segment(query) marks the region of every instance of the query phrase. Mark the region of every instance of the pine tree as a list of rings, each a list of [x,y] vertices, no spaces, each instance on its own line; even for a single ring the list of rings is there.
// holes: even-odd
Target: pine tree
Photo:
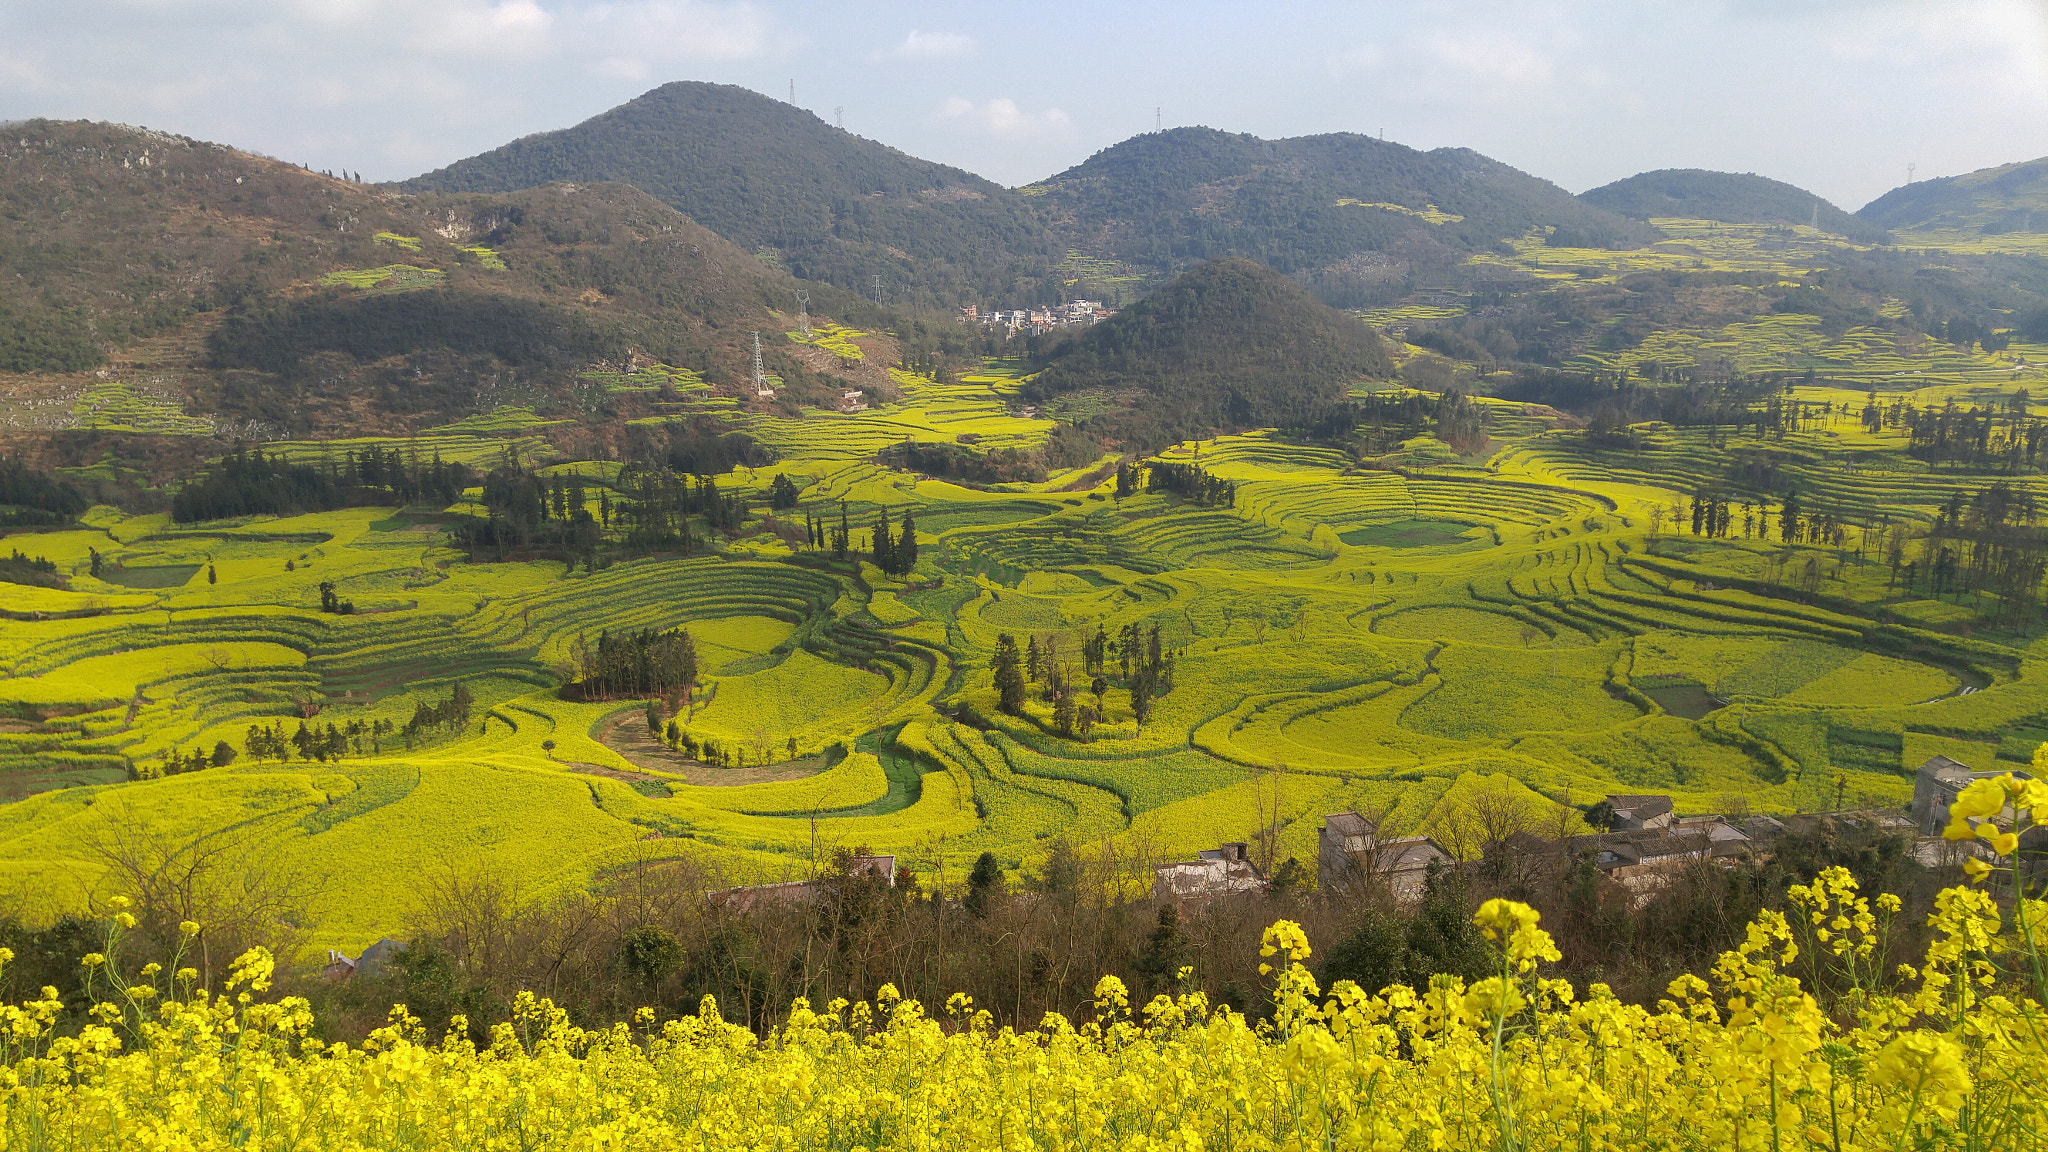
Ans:
[[[893,558],[896,565],[895,573],[899,575],[907,575],[915,568],[918,554],[913,520],[911,514],[906,510],[898,540],[893,551]]]
[[[984,851],[977,859],[968,879],[968,892],[963,904],[967,911],[977,918],[985,918],[994,899],[1004,894],[1003,878],[1000,866],[993,853]]]
[[[1019,666],[1019,655],[1013,636],[1005,632],[998,637],[997,647],[992,662],[994,684],[999,696],[999,706],[1003,712],[1015,715],[1020,713],[1024,702],[1026,685]]]
[[[872,554],[874,563],[885,572],[892,572],[894,568],[893,554],[894,550],[888,515],[884,509],[878,515],[878,519],[873,532]]]

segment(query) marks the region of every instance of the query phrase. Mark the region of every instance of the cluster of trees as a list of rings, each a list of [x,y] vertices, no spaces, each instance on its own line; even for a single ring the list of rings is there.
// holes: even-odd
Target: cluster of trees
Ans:
[[[778,473],[770,484],[770,508],[776,511],[792,510],[798,507],[800,496],[797,486],[783,473]]]
[[[414,713],[400,729],[407,750],[428,738],[429,733],[438,734],[445,728],[452,728],[459,732],[465,728],[471,716],[474,700],[473,694],[459,680],[451,689],[446,699],[430,705],[424,700],[416,701]]]
[[[1487,443],[1487,413],[1459,388],[1447,386],[1436,392],[1377,393],[1324,409],[1312,420],[1284,431],[1308,439],[1350,446],[1360,456],[1386,455],[1404,441],[1433,430],[1439,439],[1462,451],[1472,451]]]
[[[2044,572],[2048,574],[2048,535],[2038,523],[2039,511],[2030,492],[1999,481],[1966,499],[1960,491],[1953,494],[1931,525],[1924,550],[1932,556],[1919,563],[1936,595],[1946,591],[1986,592],[1998,598],[2000,622],[2013,626],[2024,625],[2034,612]]]
[[[476,481],[468,465],[443,462],[438,455],[426,462],[373,446],[361,452],[349,451],[343,460],[295,464],[260,451],[235,450],[179,491],[172,501],[173,519],[182,522],[260,515],[279,515],[360,505],[431,503],[446,506]]]
[[[1172,690],[1176,655],[1163,649],[1159,626],[1153,625],[1148,630],[1133,622],[1124,626],[1114,638],[1096,647],[1099,669],[1104,655],[1117,661],[1120,677],[1129,689],[1133,712],[1141,726],[1149,721],[1154,700]]]
[[[918,555],[913,519],[909,510],[905,511],[900,531],[892,534],[888,511],[884,509],[878,511],[878,519],[872,534],[871,552],[874,563],[886,573],[899,576],[907,574],[915,567]]]
[[[842,500],[840,521],[836,526],[830,525],[823,517],[806,514],[805,544],[813,548],[831,547],[836,560],[845,560],[851,548],[851,529],[847,508]]]
[[[1131,623],[1112,636],[1100,624],[1095,635],[1081,642],[1082,665],[1078,673],[1062,656],[1062,643],[1058,634],[1032,635],[1021,653],[1011,633],[1000,634],[991,665],[1000,709],[1009,714],[1021,715],[1030,687],[1037,684],[1043,700],[1053,706],[1053,722],[1063,737],[1088,739],[1106,712],[1104,706],[1113,661],[1118,681],[1129,693],[1133,714],[1141,725],[1149,721],[1155,700],[1172,689],[1176,654],[1163,648],[1160,629]],[[1084,688],[1095,698],[1092,707],[1082,702],[1081,693]]]
[[[1203,507],[1214,506],[1231,507],[1235,505],[1236,483],[1217,478],[1198,465],[1156,461],[1144,464],[1146,491],[1152,493],[1172,493]],[[1120,470],[1118,493],[1122,494],[1123,484]]]
[[[422,462],[415,451],[402,454],[396,449],[372,444],[360,450],[349,450],[337,465],[336,478],[342,486],[387,489],[400,505],[427,504],[445,506],[458,500],[465,489],[475,484],[474,471],[467,464],[443,462],[437,450],[429,461]]]
[[[715,478],[708,475],[691,476],[660,466],[633,464],[621,470],[618,486],[623,496],[612,517],[619,522],[627,547],[646,549],[680,548],[687,556],[695,545],[690,522],[692,516],[702,516],[710,530],[738,534],[749,517],[748,501],[743,493],[721,494]]]
[[[334,469],[308,464],[295,464],[261,453],[236,450],[208,469],[200,478],[186,484],[171,501],[174,521],[187,522],[268,514],[273,515],[332,510],[348,505],[351,494],[343,487]]]
[[[173,747],[162,753],[159,764],[153,767],[137,766],[132,773],[137,779],[148,779],[195,772],[211,767],[222,767],[233,763],[237,756],[236,750],[225,741],[218,741],[210,753],[203,749],[196,747],[188,751]]]
[[[0,582],[20,584],[50,588],[66,588],[66,582],[57,572],[57,564],[43,557],[31,557],[17,549],[13,549],[8,557],[0,559]]]
[[[2048,436],[2048,424],[2027,419],[2028,394],[2023,389],[2007,398],[2004,412],[1982,406],[1963,410],[1950,401],[1938,409],[1931,406],[1918,409],[1902,401],[1882,410],[1882,425],[1905,430],[1908,436],[1908,455],[1932,464],[1979,469],[1997,469],[2012,473],[2033,468],[2044,436]],[[1866,405],[1865,427],[1872,425],[1871,405]]]
[[[281,762],[294,758],[310,761],[338,761],[350,755],[373,755],[381,752],[381,739],[399,728],[395,722],[379,718],[370,721],[352,720],[344,725],[329,723],[323,726],[302,721],[288,736],[280,722],[274,722],[268,727],[253,725],[247,730],[245,744],[248,754],[259,759]]]
[[[321,612],[346,615],[354,614],[355,607],[352,601],[343,599],[339,596],[335,584],[330,581],[324,581],[319,584],[319,591],[321,599]]]
[[[89,498],[73,485],[29,466],[25,460],[0,454],[0,527],[65,524],[90,507]],[[4,318],[0,318],[0,329],[6,326]]]
[[[1661,530],[1668,518],[1673,531],[1689,520],[1692,534],[1720,538],[1739,536],[1745,539],[1769,539],[1775,515],[1779,541],[1786,544],[1810,544],[1843,547],[1847,542],[1850,522],[1833,510],[1808,510],[1796,491],[1787,492],[1774,512],[1770,500],[1739,501],[1720,484],[1697,485],[1686,507],[1652,508],[1651,519],[1653,530]],[[1871,530],[1865,525],[1863,535],[1868,536]]]
[[[875,455],[878,463],[932,476],[947,477],[971,483],[988,484],[1043,481],[1052,471],[1080,467],[1102,456],[1102,442],[1097,436],[1070,423],[1056,424],[1043,444],[1033,448],[982,449],[971,441],[956,443],[925,442],[907,439],[885,447]]]
[[[587,491],[581,474],[542,476],[526,471],[515,458],[484,476],[481,488],[487,515],[483,520],[472,518],[458,529],[456,538],[474,553],[479,547],[493,547],[501,560],[508,548],[523,549],[537,547],[560,553],[589,555],[599,541],[613,514],[610,490],[599,485],[599,512],[594,516],[587,506]]]
[[[594,646],[579,636],[570,646],[577,679],[563,690],[565,695],[586,701],[641,698],[672,698],[692,692],[698,675],[697,652],[688,629],[678,628],[663,631],[649,630],[616,634],[601,632]]]

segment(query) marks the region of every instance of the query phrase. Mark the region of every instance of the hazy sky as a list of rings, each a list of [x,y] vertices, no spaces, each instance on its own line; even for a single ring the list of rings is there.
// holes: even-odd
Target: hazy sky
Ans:
[[[672,79],[732,82],[795,102],[870,138],[1015,185],[1043,178],[1152,125],[1156,106],[1168,126],[1197,124],[1273,137],[1342,130],[1378,134],[1417,147],[1466,146],[1578,191],[1649,168],[1696,167],[1755,172],[1803,185],[1852,210],[1905,179],[1910,162],[1924,178],[2048,155],[2048,0],[1566,0],[1506,3],[1008,2],[943,4],[688,0],[0,0],[0,120],[44,116],[138,123],[379,180],[410,176],[535,131],[567,126]]]

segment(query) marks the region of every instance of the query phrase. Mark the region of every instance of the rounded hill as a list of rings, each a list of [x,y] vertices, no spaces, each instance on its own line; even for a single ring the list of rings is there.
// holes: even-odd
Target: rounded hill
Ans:
[[[1669,169],[1641,173],[1582,193],[1580,199],[1589,204],[1630,218],[1678,217],[1726,222],[1816,226],[1861,243],[1884,243],[1884,227],[1846,212],[1814,194],[1790,184],[1749,173],[1731,173],[1697,169]]]
[[[1217,430],[1305,423],[1343,401],[1348,385],[1362,378],[1390,376],[1393,367],[1375,332],[1359,321],[1325,305],[1294,281],[1252,260],[1229,257],[1192,268],[1123,312],[1041,352],[1043,368],[1027,394],[1042,399],[1083,389],[1137,391],[1128,410],[1113,419],[1125,434],[1144,442],[1205,435]]]
[[[2048,157],[1953,176],[1921,180],[1894,189],[1860,209],[1856,215],[1877,225],[1896,229],[1926,231],[1965,231],[1991,235],[2015,232],[2048,232]]]

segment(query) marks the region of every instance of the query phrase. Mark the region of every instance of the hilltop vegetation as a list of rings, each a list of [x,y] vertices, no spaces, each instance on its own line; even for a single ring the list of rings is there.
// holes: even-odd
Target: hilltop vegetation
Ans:
[[[1247,259],[1224,259],[1204,264],[1182,275],[1118,315],[1039,351],[1040,372],[1024,394],[1040,401],[1079,390],[1141,390],[1148,395],[1128,411],[1110,419],[1125,438],[1151,446],[1253,427],[1310,424],[1340,406],[1354,382],[1391,375],[1391,363],[1374,332],[1327,306],[1280,273]]]
[[[1330,303],[1352,307],[1387,303],[1413,281],[1441,275],[1468,255],[1537,229],[1555,229],[1560,243],[1596,247],[1632,247],[1656,238],[1653,229],[1581,202],[1558,187],[1468,150],[1448,148],[1424,152],[1348,132],[1272,141],[1205,128],[1180,128],[1130,138],[1024,191],[1043,203],[1068,242],[1091,256],[1118,261],[1162,280],[1196,262],[1231,256],[1249,257],[1301,279]]]
[[[400,432],[466,416],[484,397],[574,413],[636,400],[591,386],[581,372],[596,363],[661,362],[711,382],[737,383],[746,372],[749,328],[778,331],[797,283],[642,192],[620,184],[532,189],[508,196],[402,196],[210,144],[114,126],[34,121],[12,128],[0,152],[0,310],[13,317],[0,371],[65,375],[108,364],[149,372],[208,416],[197,430],[221,434]],[[819,286],[812,308],[861,324],[883,314],[854,295]],[[801,393],[806,370],[775,337],[778,368]],[[809,388],[822,401],[831,388],[815,381]]]
[[[1031,204],[1000,186],[965,171],[921,160],[833,127],[806,111],[735,86],[675,81],[573,127],[527,137],[399,184],[408,191],[510,192],[551,182],[612,181],[631,183],[750,251],[767,253],[797,276],[864,293],[879,273],[893,300],[950,306],[958,299],[994,299],[1043,291],[1059,249]]]
[[[1861,208],[1857,215],[1886,228],[1926,232],[1961,232],[1994,235],[2048,232],[2048,157],[1959,175],[1915,181],[1894,189]]]
[[[1853,215],[1798,187],[1751,173],[1740,174],[1694,169],[1670,169],[1641,173],[1579,194],[1585,202],[1620,215],[1647,221],[1660,216],[1742,223],[1815,226],[1860,243],[1883,244],[1888,238],[1884,228]]]

